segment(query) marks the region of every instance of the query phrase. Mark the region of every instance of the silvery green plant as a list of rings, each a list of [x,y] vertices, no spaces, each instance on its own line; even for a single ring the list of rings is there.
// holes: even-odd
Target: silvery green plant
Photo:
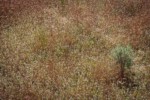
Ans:
[[[133,59],[134,53],[132,47],[128,45],[126,46],[120,45],[116,47],[111,51],[112,58],[113,57],[116,61],[118,65],[119,63],[120,67],[120,74],[122,75],[120,75],[123,79],[124,77],[124,72],[125,68],[130,68],[131,67],[133,63]]]

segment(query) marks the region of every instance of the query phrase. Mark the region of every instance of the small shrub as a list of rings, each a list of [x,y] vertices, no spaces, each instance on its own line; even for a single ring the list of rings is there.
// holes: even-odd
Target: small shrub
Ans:
[[[118,79],[117,79],[119,83],[118,84],[120,88],[120,86],[123,87],[121,86],[129,87],[130,83],[133,83],[129,77],[125,76],[126,72],[125,74],[125,68],[130,68],[132,64],[133,60],[133,51],[131,47],[129,46],[118,46],[111,51],[112,56],[117,62],[118,65],[119,63],[120,70]]]
[[[132,64],[133,56],[133,51],[131,47],[129,46],[118,46],[111,51],[112,56],[117,62],[118,63],[124,67],[130,68]]]

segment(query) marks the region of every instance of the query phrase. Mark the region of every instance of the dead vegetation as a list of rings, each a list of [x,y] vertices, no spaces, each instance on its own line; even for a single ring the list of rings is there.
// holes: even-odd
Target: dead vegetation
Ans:
[[[127,99],[131,100],[135,99],[148,100],[150,95],[150,91],[149,86],[150,82],[149,77],[150,65],[150,44],[149,42],[150,38],[149,29],[150,25],[149,20],[150,16],[149,11],[149,0],[126,0],[122,1],[118,0],[79,0],[75,1],[71,0],[51,0],[47,1],[35,0],[30,1],[26,0],[13,0],[11,7],[8,1],[2,2],[0,7],[4,9],[0,11],[1,22],[0,41],[0,99],[4,100],[9,99],[38,100],[36,99],[84,99],[100,99],[105,100],[110,99],[119,100],[123,100]],[[118,81],[120,71],[120,67],[111,56],[111,50],[120,45],[132,45],[135,54],[132,67],[129,69],[125,69],[124,74],[127,80],[124,85],[122,81]],[[13,6],[13,10],[9,9]]]

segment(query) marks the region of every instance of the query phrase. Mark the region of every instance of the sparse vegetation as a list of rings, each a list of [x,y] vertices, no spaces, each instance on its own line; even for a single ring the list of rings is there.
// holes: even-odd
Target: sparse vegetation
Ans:
[[[149,0],[70,0],[14,0],[11,2],[7,2],[10,0],[2,0],[0,3],[0,100],[44,100],[42,99],[50,100],[64,99],[81,100],[90,100],[88,99],[100,100],[149,100],[150,94],[150,54],[149,29],[150,21],[149,19],[150,15]]]

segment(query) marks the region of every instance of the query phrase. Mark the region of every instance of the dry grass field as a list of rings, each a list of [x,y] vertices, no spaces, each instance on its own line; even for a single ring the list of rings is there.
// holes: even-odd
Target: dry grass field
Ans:
[[[150,100],[150,0],[1,0],[0,3],[0,100]]]

